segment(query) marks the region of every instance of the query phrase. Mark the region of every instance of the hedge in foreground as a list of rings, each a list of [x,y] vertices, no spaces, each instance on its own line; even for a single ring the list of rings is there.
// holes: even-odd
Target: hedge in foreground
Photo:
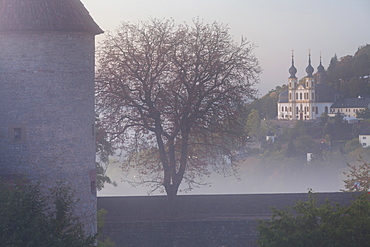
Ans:
[[[0,242],[2,246],[15,247],[21,246],[28,247],[89,247],[95,246],[96,236],[87,236],[79,219],[73,212],[73,207],[76,202],[73,192],[68,188],[60,184],[50,191],[48,196],[42,193],[39,185],[32,185],[20,182],[5,182],[0,180]]]
[[[348,246],[355,247],[370,246],[370,195],[365,193],[356,198],[349,206],[334,205],[327,200],[325,204],[319,206],[314,195],[310,194],[310,200],[306,202],[299,201],[291,210],[281,210],[273,209],[273,217],[271,221],[261,221],[258,229],[260,233],[259,246],[264,247],[301,247],[313,247]]]

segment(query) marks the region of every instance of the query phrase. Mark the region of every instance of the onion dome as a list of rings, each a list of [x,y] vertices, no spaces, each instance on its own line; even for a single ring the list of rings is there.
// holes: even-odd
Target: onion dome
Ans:
[[[322,66],[321,57],[320,55],[320,63],[318,67],[317,66],[317,70],[319,73],[324,72],[325,72],[325,69],[323,65]]]
[[[297,70],[294,65],[294,56],[292,53],[292,64],[290,68],[289,69],[290,77],[288,78],[296,78],[295,74],[297,73]]]
[[[314,71],[314,69],[311,64],[311,56],[309,52],[309,64],[306,69],[307,75],[307,77],[313,77],[313,75],[312,75]]]

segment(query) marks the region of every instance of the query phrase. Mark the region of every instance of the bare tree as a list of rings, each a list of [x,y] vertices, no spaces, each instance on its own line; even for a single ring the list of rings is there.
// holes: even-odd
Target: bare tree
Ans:
[[[197,178],[207,175],[213,170],[224,172],[233,169],[232,154],[226,144],[237,139],[228,138],[231,130],[236,128],[238,108],[249,99],[253,98],[256,92],[253,86],[257,82],[260,69],[257,60],[252,53],[253,47],[243,38],[239,44],[233,41],[227,26],[218,23],[206,24],[196,19],[192,26],[185,24],[177,25],[171,20],[153,20],[137,24],[123,23],[116,33],[108,35],[100,47],[98,60],[99,66],[97,79],[97,105],[99,113],[114,142],[128,153],[125,168],[134,166],[142,176],[140,182],[149,182],[157,188],[163,185],[168,197],[169,209],[173,209],[174,199],[178,192],[180,184],[184,181],[190,188],[203,180]]]

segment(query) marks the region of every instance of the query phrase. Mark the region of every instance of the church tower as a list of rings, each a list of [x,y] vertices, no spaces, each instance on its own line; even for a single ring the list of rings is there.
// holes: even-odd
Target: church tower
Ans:
[[[48,188],[54,187],[60,180],[76,191],[76,196],[80,201],[76,212],[85,224],[87,233],[94,234],[96,230],[96,188],[94,120],[94,71],[95,35],[102,33],[102,31],[79,0],[1,0],[0,5],[0,177],[18,177],[23,176],[33,181],[39,181]]]
[[[292,51],[292,63],[290,69],[289,67],[289,72],[290,76],[288,79],[288,95],[289,109],[286,110],[289,111],[290,115],[290,119],[295,119],[295,116],[298,114],[296,106],[296,91],[298,78],[296,76],[297,70],[295,66],[294,65],[294,55]]]
[[[315,119],[315,103],[314,105],[315,99],[315,82],[313,74],[314,70],[314,69],[311,64],[311,55],[309,51],[309,57],[308,66],[306,67],[306,71],[307,75],[304,80],[305,85],[304,85],[306,90],[304,99],[306,100],[306,104],[307,106],[305,109],[305,115],[306,115],[308,119]]]

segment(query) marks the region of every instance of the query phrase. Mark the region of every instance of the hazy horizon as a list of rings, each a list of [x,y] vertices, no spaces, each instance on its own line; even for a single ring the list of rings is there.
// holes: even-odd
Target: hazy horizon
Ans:
[[[209,185],[201,186],[188,192],[179,191],[178,195],[211,194],[256,194],[279,193],[307,193],[310,188],[315,192],[340,192],[340,189],[344,189],[344,178],[343,171],[347,171],[347,166],[343,163],[338,163],[337,160],[322,166],[315,164],[308,164],[304,162],[291,165],[281,164],[277,166],[259,165],[253,161],[253,158],[245,161],[236,177],[234,176],[223,177],[223,175],[215,173],[204,181],[211,183]],[[100,196],[143,196],[148,195],[149,188],[144,186],[132,187],[129,183],[120,181],[122,178],[128,180],[132,180],[138,175],[133,172],[127,175],[123,174],[119,169],[120,163],[109,165],[107,174],[112,180],[117,182],[117,188],[109,184],[105,184],[105,188],[97,193]],[[165,193],[161,193],[157,191],[151,195],[165,195]],[[186,187],[182,183],[180,189]]]

